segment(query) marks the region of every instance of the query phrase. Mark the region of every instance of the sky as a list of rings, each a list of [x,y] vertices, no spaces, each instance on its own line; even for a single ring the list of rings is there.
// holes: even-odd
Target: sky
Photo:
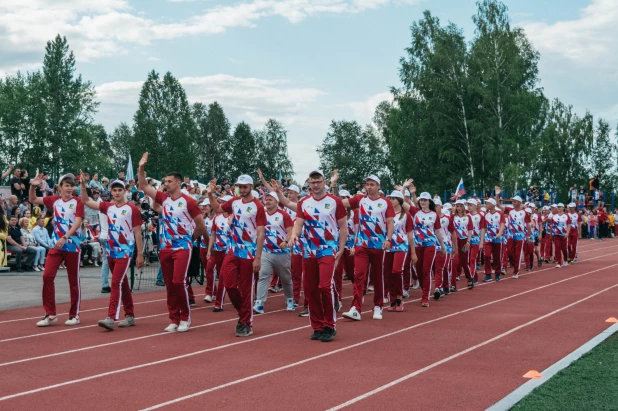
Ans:
[[[208,104],[216,100],[222,105],[233,127],[242,120],[260,129],[270,117],[282,121],[288,132],[288,149],[298,179],[320,164],[316,149],[322,141],[332,120],[355,120],[363,124],[370,124],[376,105],[390,97],[389,89],[400,85],[398,75],[399,61],[410,42],[410,25],[428,9],[445,24],[450,21],[463,28],[468,41],[475,35],[471,16],[477,11],[474,0],[66,0],[0,0],[0,76],[40,69],[46,42],[59,33],[66,36],[77,60],[77,72],[95,85],[101,105],[95,119],[110,132],[122,121],[132,124],[141,86],[149,71],[171,72],[185,88],[190,103],[199,101]],[[594,115],[604,117],[615,129],[618,118],[618,0],[505,0],[513,24],[524,28],[533,44],[541,54],[540,68],[541,86],[548,98],[559,98],[583,115],[587,109]]]

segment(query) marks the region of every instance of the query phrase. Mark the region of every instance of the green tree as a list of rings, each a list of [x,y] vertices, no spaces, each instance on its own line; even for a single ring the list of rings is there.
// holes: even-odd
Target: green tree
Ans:
[[[282,124],[274,119],[269,119],[266,123],[264,129],[255,133],[256,147],[258,155],[257,161],[257,165],[262,171],[265,176],[270,176],[277,179],[280,174],[285,179],[293,177],[293,168],[292,163],[289,157],[287,146],[287,132]]]
[[[233,167],[231,171],[232,173],[231,177],[234,178],[242,174],[255,174],[255,170],[257,169],[257,157],[255,137],[249,125],[244,122],[240,122],[236,127],[233,134],[231,148],[231,155]]]
[[[222,107],[215,101],[206,108],[202,103],[195,103],[192,108],[193,118],[196,126],[197,155],[199,167],[198,171],[199,177],[207,180],[214,176],[220,179],[227,177],[232,170],[231,154],[230,149],[232,143],[230,133],[231,127]]]
[[[27,90],[26,77],[19,72],[14,76],[8,76],[3,80],[0,79],[0,135],[2,142],[0,145],[0,154],[5,164],[10,162],[16,164],[20,162],[22,152],[27,146],[25,139],[26,119],[24,115],[27,103]]]
[[[110,136],[111,156],[111,160],[112,166],[115,171],[121,171],[126,169],[130,152],[133,136],[132,130],[125,122],[121,122],[119,126],[116,127]]]

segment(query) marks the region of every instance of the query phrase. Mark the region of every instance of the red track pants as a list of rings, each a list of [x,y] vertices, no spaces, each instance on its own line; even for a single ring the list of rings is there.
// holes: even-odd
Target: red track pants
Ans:
[[[334,279],[335,283],[335,288],[340,301],[342,295],[343,275],[343,271],[350,277],[351,281],[354,282],[354,270],[355,266],[354,261],[354,256],[350,254],[350,249],[344,249],[344,252],[337,265],[335,269]]]
[[[81,289],[79,276],[81,252],[70,252],[57,250],[54,248],[49,251],[46,260],[43,275],[43,287],[42,294],[43,306],[47,315],[51,316],[56,315],[55,292],[55,286],[54,281],[60,264],[65,261],[70,289],[70,295],[71,303],[69,313],[69,317],[75,317],[79,315],[80,304],[81,300]]]
[[[327,256],[319,258],[303,258],[304,286],[305,294],[309,304],[310,323],[313,329],[322,331],[326,327],[335,328],[336,317],[335,306],[335,293],[333,279],[335,264],[335,260],[333,256]]]
[[[399,297],[400,299],[403,294],[404,281],[403,276],[406,258],[408,253],[399,251],[401,252],[386,252],[384,256],[384,267],[385,289],[389,291],[384,291],[384,296],[386,299],[387,294],[390,294],[390,301],[393,302]]]
[[[127,276],[127,272],[130,266],[130,258],[117,259],[113,258],[107,258],[109,269],[112,273],[112,277],[110,286],[111,288],[110,300],[108,312],[108,317],[117,320],[120,314],[120,304],[121,300],[124,307],[125,316],[134,316],[134,307],[132,297],[132,295]]]
[[[253,314],[252,310],[254,286],[253,259],[243,259],[229,254],[225,256],[222,267],[222,281],[232,303],[239,315],[239,322],[252,325]]]
[[[470,269],[470,246],[465,252],[461,250],[467,243],[467,239],[461,239],[457,238],[458,245],[458,249],[459,265],[463,270],[465,275],[468,280],[472,280],[472,273]]]
[[[524,241],[524,261],[526,266],[531,267],[533,266],[534,260],[534,242],[526,241]]]
[[[542,249],[541,254],[546,260],[550,260],[552,257],[552,249],[553,243],[552,236],[548,235],[546,235],[542,240],[542,245],[543,251]]]
[[[478,276],[476,272],[476,268],[477,262],[480,256],[479,248],[479,244],[470,244],[469,259],[470,263],[469,264],[469,270],[474,279],[478,281]]]
[[[192,249],[172,250],[163,247],[159,254],[160,262],[164,279],[166,285],[168,310],[170,319],[174,324],[178,324],[182,321],[190,321],[190,316],[189,297],[187,287],[186,276],[190,260]]]
[[[427,247],[416,247],[415,249],[417,257],[416,271],[420,285],[422,289],[422,300],[428,300],[429,292],[431,285],[432,269],[436,255],[436,246],[429,246]]]
[[[571,232],[576,231],[573,233],[569,234],[568,239],[568,259],[571,261],[575,261],[573,260],[577,257],[578,247],[578,231],[576,230],[571,229]]]
[[[371,270],[374,288],[374,306],[383,307],[384,283],[384,250],[380,249],[374,249],[363,247],[355,247],[354,263],[355,267],[355,273],[353,291],[353,300],[352,305],[361,313],[363,295],[365,288],[370,267]]]
[[[206,275],[212,277],[214,285],[214,269],[216,268],[219,278],[217,287],[213,286],[215,290],[215,306],[221,309],[225,295],[225,287],[223,286],[222,275],[222,271],[223,261],[225,257],[226,253],[225,251],[217,251],[213,250],[210,258],[207,263],[206,268]],[[212,295],[207,292],[205,293],[208,295]]]
[[[513,238],[509,238],[507,244],[508,256],[508,260],[514,268],[513,275],[519,274],[524,245],[524,240],[514,240]]]
[[[566,259],[567,261],[568,238],[564,236],[559,236],[553,235],[553,241],[555,253],[556,262],[561,265]]]
[[[213,296],[216,291],[216,286],[214,280],[214,270],[211,268],[209,271],[209,262],[207,258],[207,249],[203,248],[200,248],[200,258],[203,266],[205,270],[205,295]]]
[[[490,275],[493,273],[500,274],[501,270],[502,247],[502,243],[489,243],[487,241],[484,245],[484,255],[485,275]]]
[[[438,252],[435,259],[434,288],[450,288],[451,282],[451,268],[453,263],[453,259],[451,254],[445,254]]]
[[[300,295],[302,286],[303,278],[303,258],[301,254],[293,254],[291,257],[291,272],[293,287],[293,297],[295,303],[300,304]],[[309,304],[305,295],[304,301],[304,305],[305,309]]]

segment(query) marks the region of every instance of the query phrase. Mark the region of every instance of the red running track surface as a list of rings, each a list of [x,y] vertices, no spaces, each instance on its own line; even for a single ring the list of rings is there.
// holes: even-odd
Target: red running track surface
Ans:
[[[41,316],[41,307],[0,312],[0,409],[94,410],[151,408],[236,410],[245,407],[255,410],[375,409],[381,407],[484,410],[526,381],[521,376],[531,369],[543,370],[607,328],[606,318],[618,315],[615,303],[618,293],[618,240],[582,243],[577,264],[559,269],[545,265],[517,278],[477,286],[473,291],[463,290],[438,301],[430,301],[430,309],[420,308],[420,292],[416,289],[402,313],[385,313],[382,321],[372,320],[369,312],[364,313],[362,322],[337,321],[338,336],[329,344],[308,340],[311,331],[307,319],[285,311],[282,295],[268,297],[267,314],[254,317],[254,336],[244,339],[234,337],[236,313],[228,303],[222,313],[212,313],[211,306],[200,301],[192,314],[192,329],[186,334],[166,334],[161,331],[168,323],[163,292],[136,295],[137,327],[108,332],[96,326],[96,320],[106,317],[106,299],[83,301],[80,327],[71,328],[59,325],[41,330],[34,325]],[[345,310],[350,305],[351,286],[344,286]],[[59,304],[58,311],[67,313],[68,304]]]

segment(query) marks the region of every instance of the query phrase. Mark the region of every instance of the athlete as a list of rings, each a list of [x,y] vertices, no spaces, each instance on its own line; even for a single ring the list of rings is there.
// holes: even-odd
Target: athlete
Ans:
[[[510,239],[507,240],[508,258],[509,261],[514,268],[512,279],[517,279],[519,275],[523,250],[524,246],[524,240],[531,235],[530,216],[522,208],[522,198],[518,196],[514,196],[511,200],[513,206],[505,206],[506,218]],[[498,202],[498,206],[500,206],[500,199],[499,195],[501,191],[498,186],[496,190],[496,198]]]
[[[581,215],[577,211],[577,205],[573,202],[568,204],[568,215],[570,219],[571,223],[571,229],[569,233],[568,242],[568,259],[569,263],[574,264],[577,258],[578,244],[578,240],[581,236],[581,230],[582,222]]]
[[[117,325],[121,328],[135,326],[135,319],[132,295],[127,276],[134,250],[137,249],[136,265],[139,269],[144,266],[144,262],[141,231],[142,221],[140,210],[132,204],[127,202],[125,183],[121,180],[114,180],[109,186],[112,202],[98,202],[90,199],[87,193],[84,173],[80,169],[81,200],[85,206],[99,211],[107,217],[109,238],[107,244],[104,257],[107,259],[109,268],[112,273],[110,301],[107,318],[98,322],[99,326],[111,331],[114,330],[114,324],[120,314],[120,302],[124,307],[125,319]]]
[[[454,256],[453,253],[453,241],[457,241],[453,233],[454,229],[450,216],[444,213],[445,210],[439,197],[434,197],[434,201],[436,212],[440,219],[440,232],[447,250],[446,254],[442,253],[439,244],[436,248],[437,253],[435,261],[434,288],[434,293],[433,298],[437,300],[442,296],[450,294],[451,280],[451,270]],[[453,282],[454,289],[456,290],[456,284]]]
[[[469,198],[466,202],[468,211],[468,215],[472,223],[472,228],[470,234],[469,270],[475,283],[479,280],[476,271],[478,261],[482,247],[480,247],[481,239],[481,224],[483,216],[482,214],[478,212],[478,202],[473,198]]]
[[[296,220],[290,240],[291,244],[299,240],[300,233],[304,232],[306,248],[303,261],[304,283],[304,289],[309,302],[309,317],[314,333],[310,336],[310,340],[319,340],[323,342],[332,341],[336,334],[336,313],[335,309],[334,270],[339,260],[343,256],[347,234],[347,214],[341,199],[325,192],[325,180],[324,173],[317,169],[310,172],[308,182],[311,195],[302,198],[298,203],[293,203],[281,195],[278,196],[285,206],[297,212]],[[271,185],[276,188],[277,193],[281,194],[281,189],[277,182],[271,180]]]
[[[352,306],[348,312],[343,313],[343,317],[360,322],[365,287],[370,267],[374,286],[374,296],[373,319],[381,321],[384,301],[384,263],[385,251],[392,247],[391,241],[394,229],[393,218],[395,214],[392,202],[380,195],[380,179],[374,175],[370,175],[365,180],[365,188],[368,194],[361,194],[341,201],[345,207],[355,210],[359,213],[359,225],[356,237],[354,254],[355,268]],[[331,179],[331,185],[336,185],[338,178],[338,174],[335,170]]]
[[[451,221],[454,227],[457,237],[456,248],[458,251],[459,265],[463,270],[467,280],[468,280],[468,289],[474,289],[474,279],[470,269],[471,265],[470,260],[470,244],[473,227],[472,218],[466,212],[465,208],[466,202],[463,200],[457,200],[455,203],[455,213],[451,216]]]
[[[236,326],[236,337],[247,337],[253,334],[252,324],[253,316],[252,306],[255,274],[260,273],[262,253],[264,242],[264,228],[267,222],[264,207],[253,193],[253,178],[247,175],[240,175],[236,182],[239,194],[220,206],[216,201],[215,194],[216,186],[216,179],[211,180],[208,190],[210,202],[216,213],[228,213],[232,218],[230,225],[230,245],[224,259],[221,272],[223,283],[232,303],[239,315],[239,321]]]
[[[354,258],[354,246],[357,229],[359,224],[358,212],[357,210],[347,209],[347,237],[344,252],[335,269],[335,287],[338,299],[337,308],[339,309],[342,305],[341,301],[343,281],[343,273],[345,268],[346,278],[354,283],[354,271],[355,267]],[[351,194],[346,190],[340,190],[339,195],[342,200],[351,198]]]
[[[484,247],[485,262],[485,275],[484,282],[488,282],[492,281],[492,272],[496,281],[500,281],[502,254],[502,241],[505,225],[505,221],[504,214],[496,210],[497,202],[491,198],[485,201],[485,205],[487,209],[481,223],[482,239],[481,243]]]
[[[208,267],[209,260],[208,255],[208,251],[210,247],[210,239],[213,229],[215,214],[208,199],[204,199],[199,205],[200,210],[203,216],[206,230],[199,238],[199,252],[202,265],[205,269],[205,294],[204,301],[210,304],[213,300],[213,297],[216,293],[217,288],[214,282],[214,270],[209,270]]]
[[[163,227],[160,242],[159,256],[162,272],[166,286],[168,311],[171,322],[163,331],[170,332],[188,332],[191,322],[189,296],[187,285],[187,274],[194,242],[205,232],[204,220],[195,200],[191,196],[181,192],[182,174],[174,172],[170,173],[164,178],[167,192],[159,191],[147,184],[146,175],[144,168],[148,160],[148,154],[146,151],[140,160],[138,171],[139,189],[154,201],[162,206],[161,221]]]
[[[210,236],[207,255],[208,264],[206,269],[214,280],[214,271],[216,267],[218,278],[218,282],[214,298],[215,304],[212,312],[219,312],[223,311],[223,302],[225,298],[225,288],[222,279],[222,267],[225,256],[230,246],[230,226],[231,218],[226,212],[221,213],[216,213],[214,218],[212,230]],[[217,199],[217,203],[221,204],[232,199],[231,195],[225,195]],[[212,296],[209,300],[205,298],[205,302],[212,302]]]
[[[565,267],[568,265],[568,240],[572,227],[570,218],[568,214],[564,212],[564,206],[562,202],[557,205],[557,213],[552,215],[551,222],[552,222],[554,250],[557,263],[556,268]]]

